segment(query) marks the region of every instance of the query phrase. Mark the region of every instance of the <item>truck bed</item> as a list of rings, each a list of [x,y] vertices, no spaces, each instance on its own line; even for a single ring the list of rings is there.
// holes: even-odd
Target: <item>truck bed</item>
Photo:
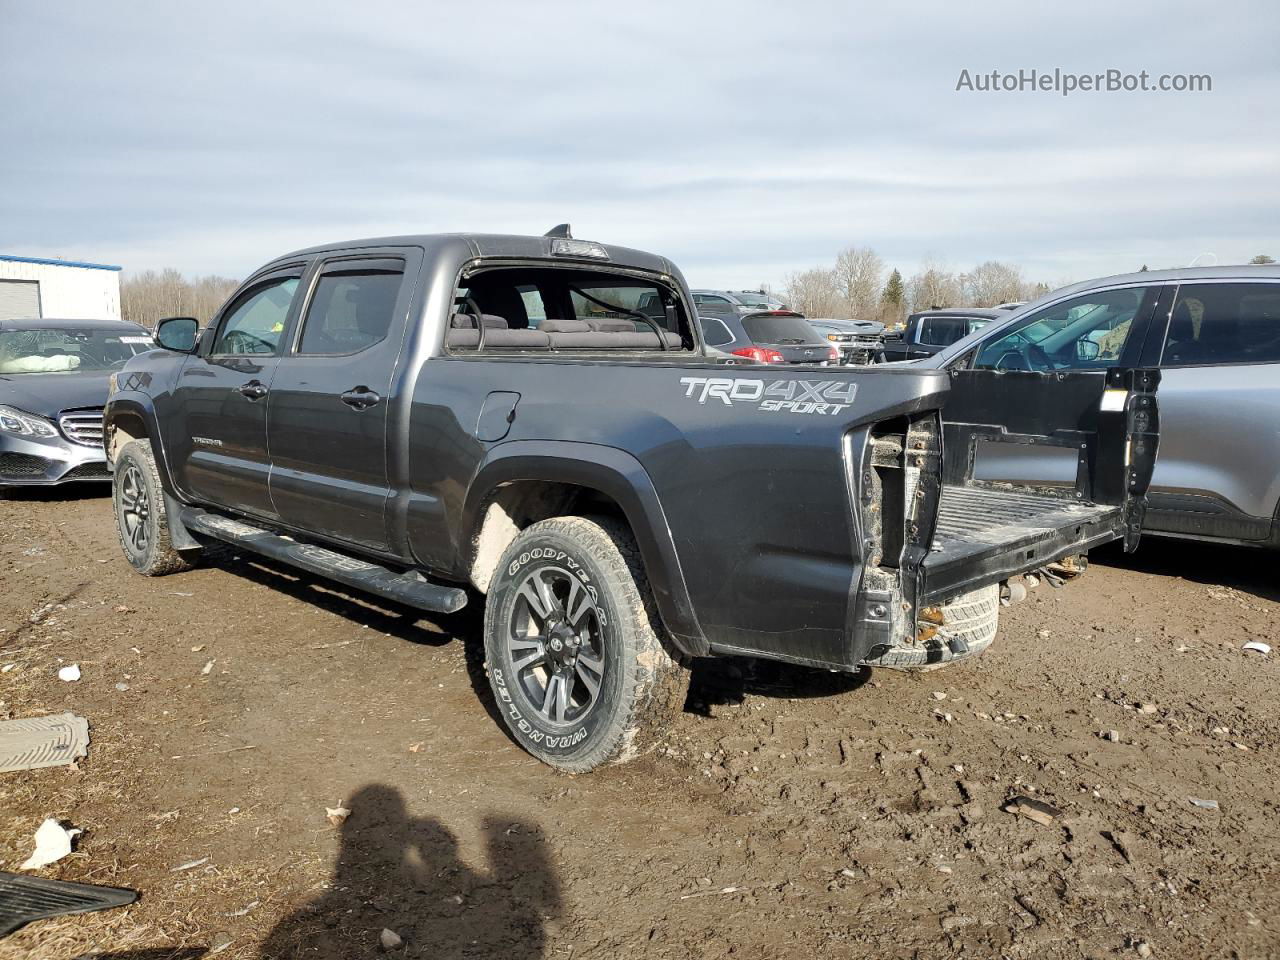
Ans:
[[[1006,486],[943,486],[938,520],[930,552],[924,562],[925,581],[924,600],[935,603],[970,588],[975,584],[1026,572],[1068,555],[1079,553],[1114,538],[1124,528],[1123,510],[1118,506],[1089,504],[1051,495],[1026,492]]]

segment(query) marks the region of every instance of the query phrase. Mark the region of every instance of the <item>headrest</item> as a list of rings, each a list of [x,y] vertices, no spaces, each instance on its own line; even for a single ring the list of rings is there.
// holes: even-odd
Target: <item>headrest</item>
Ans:
[[[590,332],[592,328],[587,322],[575,319],[571,320],[549,318],[539,322],[538,329],[547,333],[581,333]]]
[[[451,318],[450,326],[455,329],[476,329],[475,315],[467,313],[454,313]],[[485,329],[507,329],[509,325],[505,318],[496,315],[482,314],[482,321]]]

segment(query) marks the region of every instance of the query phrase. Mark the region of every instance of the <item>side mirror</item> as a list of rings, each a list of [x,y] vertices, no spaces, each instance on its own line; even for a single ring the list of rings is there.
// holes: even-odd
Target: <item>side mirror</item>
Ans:
[[[197,319],[190,317],[171,317],[160,320],[157,326],[155,338],[158,345],[165,349],[182,353],[193,353],[196,348],[199,325]]]
[[[1100,345],[1095,341],[1087,339],[1076,340],[1076,355],[1078,360],[1089,362],[1097,360],[1101,353]]]

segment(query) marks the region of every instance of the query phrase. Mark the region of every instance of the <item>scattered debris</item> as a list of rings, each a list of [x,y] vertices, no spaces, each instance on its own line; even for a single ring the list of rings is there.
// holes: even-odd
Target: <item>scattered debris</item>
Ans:
[[[86,755],[89,741],[88,721],[71,713],[53,715],[0,722],[0,773],[67,765]]]
[[[1242,651],[1249,651],[1256,652],[1264,656],[1268,655],[1271,651],[1271,645],[1258,641],[1249,641],[1242,645]]]
[[[216,659],[212,659],[205,664],[201,671],[201,675],[210,675],[216,662]]]
[[[1149,703],[1141,703],[1138,707],[1138,712],[1145,715],[1153,715],[1158,712],[1158,708],[1155,704]]]
[[[330,824],[336,827],[341,826],[351,814],[351,810],[340,805],[338,807],[332,808],[326,807],[326,817]]]
[[[207,856],[200,859],[187,862],[171,869],[171,873],[183,872],[206,864],[211,858]]]
[[[0,673],[5,673],[9,672],[14,669],[18,665],[15,663],[9,663],[0,668]]]
[[[114,609],[116,613],[127,613],[131,612],[130,608],[127,605],[121,604],[115,607]]]
[[[241,909],[233,911],[223,915],[227,917],[240,917],[248,915],[251,911],[260,905],[260,900],[254,900]]]
[[[1194,797],[1187,797],[1188,801],[1193,805],[1199,808],[1206,809],[1215,810],[1219,809],[1219,803],[1215,800],[1202,799]]]
[[[1097,734],[1100,738],[1114,743],[1120,742],[1121,736],[1117,730],[1112,729],[1110,730],[1101,731]]]
[[[940,691],[934,691],[932,694],[932,698],[935,700],[940,701],[947,699],[947,693]]]
[[[400,948],[403,944],[402,938],[395,931],[385,928],[381,932],[379,938],[379,943],[384,951],[391,951]]]
[[[202,644],[195,646],[191,647],[191,652],[202,652],[205,648],[206,644]]]
[[[57,819],[47,818],[34,834],[35,849],[31,857],[19,867],[23,870],[36,870],[59,860],[72,853],[72,840],[84,831],[77,829],[65,829]]]
[[[78,664],[72,664],[59,669],[57,674],[60,680],[67,682],[74,682],[81,679],[81,672]]]
[[[1149,943],[1145,941],[1140,941],[1135,945],[1135,949],[1139,957],[1145,958],[1149,958],[1153,956],[1153,950]]]
[[[115,688],[117,691],[124,692],[129,690],[129,684],[123,682],[119,682],[115,684]]]
[[[410,745],[408,749],[410,753],[421,753],[425,748],[425,742],[416,742]]]
[[[1052,826],[1062,815],[1062,811],[1047,803],[1021,795],[1013,798],[1002,808],[1006,812],[1020,815],[1045,826]]]
[[[1042,640],[1049,639],[1052,633],[1047,629],[1041,629],[1037,631],[1037,637]]]

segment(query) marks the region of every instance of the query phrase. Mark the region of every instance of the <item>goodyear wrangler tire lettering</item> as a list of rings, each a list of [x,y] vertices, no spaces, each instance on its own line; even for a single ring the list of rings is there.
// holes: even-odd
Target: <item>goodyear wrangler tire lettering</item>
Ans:
[[[661,629],[634,539],[624,526],[607,518],[560,517],[534,524],[517,536],[501,560],[486,602],[485,642],[490,681],[504,723],[524,749],[546,762],[567,771],[585,772],[607,762],[620,762],[638,754],[664,730],[672,714],[683,706],[688,676],[668,654],[657,632]]]

